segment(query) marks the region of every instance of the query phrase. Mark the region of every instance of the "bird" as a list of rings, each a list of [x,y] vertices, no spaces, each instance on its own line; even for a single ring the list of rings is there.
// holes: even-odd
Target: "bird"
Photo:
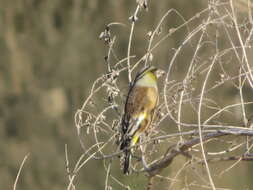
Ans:
[[[158,69],[153,66],[149,66],[141,70],[136,76],[134,80],[130,85],[128,93],[125,104],[124,113],[122,118],[121,129],[121,134],[122,132],[121,139],[120,148],[123,152],[123,173],[128,175],[131,172],[129,171],[131,159],[131,147],[135,145],[138,141],[141,135],[145,132],[147,132],[154,118],[155,112],[158,102],[159,97],[157,80],[157,73]]]

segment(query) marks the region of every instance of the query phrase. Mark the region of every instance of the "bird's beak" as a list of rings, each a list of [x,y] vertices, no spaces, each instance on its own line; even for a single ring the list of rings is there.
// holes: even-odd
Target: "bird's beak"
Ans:
[[[164,70],[158,69],[155,71],[155,75],[157,76],[157,78],[163,77],[161,76],[165,75],[166,72]]]

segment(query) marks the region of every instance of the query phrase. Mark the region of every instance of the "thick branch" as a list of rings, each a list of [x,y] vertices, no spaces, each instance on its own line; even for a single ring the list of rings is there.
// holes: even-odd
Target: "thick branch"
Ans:
[[[200,143],[200,138],[198,137],[184,143],[180,145],[175,145],[169,148],[166,153],[162,159],[156,162],[149,166],[146,170],[150,176],[153,176],[161,172],[162,170],[170,165],[175,157],[180,154],[185,154],[184,152],[195,145],[196,145]],[[246,129],[238,129],[222,130],[218,130],[215,132],[210,133],[202,136],[203,143],[204,142],[208,141],[207,140],[215,138],[229,135],[244,136],[253,136],[253,130],[248,129],[244,128]]]

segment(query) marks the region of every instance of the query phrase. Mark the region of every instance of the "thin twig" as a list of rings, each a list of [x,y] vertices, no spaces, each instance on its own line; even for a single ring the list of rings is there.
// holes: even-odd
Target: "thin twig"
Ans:
[[[13,190],[16,190],[16,188],[21,172],[21,171],[25,163],[29,156],[29,152],[28,154],[26,154],[19,168],[15,181],[13,186]]]

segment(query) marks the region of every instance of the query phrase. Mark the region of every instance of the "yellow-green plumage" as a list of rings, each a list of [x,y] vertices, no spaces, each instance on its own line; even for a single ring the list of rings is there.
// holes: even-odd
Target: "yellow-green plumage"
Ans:
[[[129,173],[129,167],[131,156],[131,151],[129,148],[137,143],[141,134],[148,129],[153,119],[154,113],[155,108],[158,102],[158,97],[157,78],[155,74],[156,69],[153,67],[149,67],[143,71],[138,74],[137,75],[132,86],[130,88],[127,99],[125,105],[124,115],[122,121],[122,136],[120,149],[125,151],[124,163],[124,167],[123,172],[125,173]]]

